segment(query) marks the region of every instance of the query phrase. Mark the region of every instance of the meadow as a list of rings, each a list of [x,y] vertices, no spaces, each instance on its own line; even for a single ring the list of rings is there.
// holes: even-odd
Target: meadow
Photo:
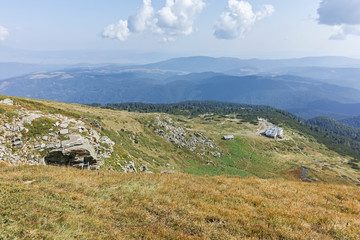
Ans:
[[[219,176],[213,177],[182,174],[128,174],[105,171],[90,172],[67,168],[44,166],[40,167],[21,166],[17,167],[0,167],[0,239],[355,239],[360,239],[360,187],[322,183],[306,183],[274,179],[265,180],[255,177],[244,178],[233,176]]]

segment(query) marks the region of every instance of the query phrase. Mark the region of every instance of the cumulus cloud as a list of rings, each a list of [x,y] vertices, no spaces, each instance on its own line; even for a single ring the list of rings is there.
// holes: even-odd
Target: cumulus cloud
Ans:
[[[202,11],[202,10],[206,4],[201,0],[176,0],[178,1],[170,0],[166,0],[166,6],[158,11],[156,15],[157,25],[160,28],[161,32],[167,36],[174,37],[180,35],[190,35],[193,31],[193,24],[197,17]]]
[[[193,31],[193,26],[197,17],[202,11],[205,5],[204,0],[167,0],[165,6],[157,11],[152,6],[151,0],[143,0],[143,4],[135,15],[129,17],[128,20],[121,20],[116,24],[111,24],[104,29],[103,36],[107,38],[126,40],[131,33],[149,32],[162,35],[164,41],[175,41],[178,36],[185,35],[190,35]]]
[[[273,14],[276,9],[271,5],[264,5],[262,9],[258,12],[254,12],[251,4],[247,1],[229,0],[228,3],[228,11],[222,13],[219,18],[214,27],[215,31],[214,32],[215,37],[221,39],[228,39],[243,38],[246,32],[248,32],[251,28],[257,21],[262,19]]]
[[[329,39],[334,40],[345,40],[348,35],[360,36],[360,27],[358,26],[341,25],[339,26],[334,26],[333,29],[333,34],[331,35]]]
[[[106,27],[103,32],[103,37],[104,37],[112,39],[117,39],[123,41],[127,39],[130,33],[130,31],[128,28],[128,21],[126,21],[120,20],[119,22],[115,24],[111,24]]]
[[[153,9],[151,4],[151,0],[144,0],[143,3],[142,7],[138,10],[137,14],[128,18],[128,27],[131,32],[140,32],[144,31],[153,24],[152,21],[153,21],[154,13],[154,9]]]
[[[4,41],[9,34],[8,29],[0,25],[0,41]]]
[[[319,15],[318,22],[320,24],[328,25],[333,27],[334,34],[329,39],[336,40],[344,40],[349,35],[353,35],[360,36],[360,0],[322,0],[319,7],[317,11]]]

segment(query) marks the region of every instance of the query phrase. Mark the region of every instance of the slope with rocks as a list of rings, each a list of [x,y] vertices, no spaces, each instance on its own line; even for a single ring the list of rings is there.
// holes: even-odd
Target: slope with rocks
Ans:
[[[223,106],[230,114],[224,114],[213,108],[214,112],[195,114],[168,114],[160,112],[145,113],[115,110],[49,101],[19,98],[11,98],[15,105],[1,104],[4,129],[6,123],[21,122],[30,114],[40,114],[38,118],[28,124],[12,124],[20,127],[0,146],[7,147],[6,154],[12,158],[21,159],[33,155],[36,160],[29,161],[30,164],[38,163],[59,164],[64,162],[80,167],[91,165],[92,159],[96,159],[101,168],[107,170],[125,172],[140,172],[189,173],[197,175],[234,175],[246,177],[255,176],[262,178],[278,178],[302,181],[302,170],[307,168],[307,177],[317,182],[327,182],[349,184],[360,184],[360,173],[353,165],[353,157],[335,152],[317,140],[309,129],[304,128],[300,120],[293,117],[286,112],[267,107],[244,105],[234,113],[235,108]],[[276,125],[284,128],[284,139],[267,138],[261,134],[270,125]],[[224,135],[234,135],[234,141],[222,141]],[[269,120],[264,122],[257,122],[257,116]],[[27,115],[22,113],[22,108],[27,108]],[[56,147],[47,149],[47,145]],[[4,161],[13,164],[11,160]],[[19,141],[23,142],[17,147]]]
[[[8,98],[0,100],[0,109],[1,113],[0,120],[0,158],[2,162],[11,165],[18,165],[22,164],[39,165],[45,164],[58,165],[67,165],[82,168],[86,167],[95,169],[102,165],[105,159],[110,157],[113,151],[113,147],[114,143],[106,136],[102,136],[97,128],[86,121],[86,119],[81,119],[59,114],[52,114],[47,111],[31,110],[22,101],[14,101]]]

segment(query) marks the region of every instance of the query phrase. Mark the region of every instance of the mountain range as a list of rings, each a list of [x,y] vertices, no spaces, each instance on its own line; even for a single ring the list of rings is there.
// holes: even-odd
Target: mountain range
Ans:
[[[360,84],[358,78],[360,71],[360,60],[341,57],[313,57],[297,59],[272,60],[225,58],[199,57],[177,58],[150,64],[125,66],[117,64],[111,64],[91,65],[87,64],[73,65],[35,65],[0,63],[0,94],[86,104],[93,103],[105,104],[127,102],[170,103],[191,100],[211,100],[250,104],[268,105],[287,110],[304,118],[310,118],[323,115],[338,119],[342,119],[359,116],[360,90]],[[13,77],[17,72],[19,76]]]

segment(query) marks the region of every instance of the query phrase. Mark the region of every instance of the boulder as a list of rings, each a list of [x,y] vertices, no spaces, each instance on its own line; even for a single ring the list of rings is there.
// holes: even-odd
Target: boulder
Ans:
[[[62,123],[60,124],[60,128],[63,128],[64,129],[68,127],[69,125],[69,123],[67,122]]]
[[[59,132],[60,135],[64,135],[69,133],[69,130],[67,129],[61,129]]]
[[[48,155],[45,158],[45,163],[51,165],[65,165],[78,167],[89,166],[93,165],[97,163],[96,159],[91,154],[89,150],[85,148],[81,147],[71,147],[73,148],[68,148],[64,150],[62,149],[57,149],[50,151]]]
[[[62,148],[55,149],[49,152],[49,153],[45,158],[45,163],[53,165],[67,165],[82,168],[85,166],[89,166],[93,165],[97,163],[97,155],[95,149],[93,145],[89,143],[89,141],[79,134],[73,134],[69,136],[69,140],[66,140],[61,143]]]
[[[140,172],[144,172],[148,171],[148,168],[146,164],[144,164],[140,166],[139,169]]]

